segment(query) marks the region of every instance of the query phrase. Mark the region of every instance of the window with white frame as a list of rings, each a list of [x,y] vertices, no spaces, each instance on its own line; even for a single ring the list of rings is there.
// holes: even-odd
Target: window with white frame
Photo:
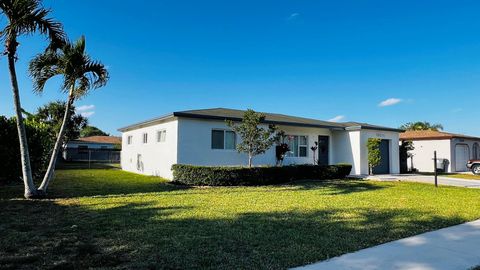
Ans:
[[[307,157],[308,155],[308,136],[288,135],[287,136],[287,143],[290,149],[290,152],[286,154],[289,157]]]
[[[146,144],[148,143],[148,133],[143,133],[143,143]]]
[[[235,132],[226,130],[212,130],[211,137],[211,148],[214,149],[221,149],[232,150],[236,149],[236,137]]]
[[[166,140],[166,130],[161,130],[157,131],[157,142],[165,142]]]
[[[130,145],[132,144],[133,140],[133,136],[129,135],[127,138],[127,144]]]

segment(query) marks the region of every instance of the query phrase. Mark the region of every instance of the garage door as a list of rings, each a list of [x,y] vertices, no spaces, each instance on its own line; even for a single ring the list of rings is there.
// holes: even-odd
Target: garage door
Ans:
[[[469,157],[469,150],[468,145],[458,144],[460,145],[456,145],[455,150],[455,158],[456,162],[455,167],[456,171],[459,172],[467,171],[466,165],[468,161]]]

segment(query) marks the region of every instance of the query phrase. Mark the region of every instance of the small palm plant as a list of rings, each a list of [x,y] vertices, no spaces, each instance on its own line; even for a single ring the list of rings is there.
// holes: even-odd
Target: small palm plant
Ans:
[[[14,100],[14,105],[16,116],[21,158],[22,172],[25,189],[24,196],[28,198],[36,196],[36,190],[33,181],[27,140],[27,136],[22,113],[19,90],[15,65],[17,58],[18,37],[33,34],[37,32],[48,37],[50,42],[50,46],[54,47],[62,43],[64,39],[64,34],[62,24],[48,17],[50,11],[42,7],[40,0],[0,0],[0,10],[6,19],[6,26],[0,31],[0,36],[5,43],[5,49],[4,54],[8,59],[8,65],[10,76]]]
[[[61,146],[62,146],[68,119],[70,119],[70,109],[74,101],[86,95],[89,91],[106,85],[109,77],[108,72],[103,64],[97,61],[92,60],[89,55],[85,53],[85,38],[82,36],[76,43],[66,42],[59,50],[49,50],[42,54],[37,55],[30,63],[29,69],[34,85],[34,91],[38,93],[43,93],[46,82],[53,77],[58,76],[63,76],[63,82],[61,88],[64,93],[68,93],[65,112],[62,124],[58,133],[47,171],[39,188],[40,195],[45,196],[49,184],[53,176],[56,162]]]

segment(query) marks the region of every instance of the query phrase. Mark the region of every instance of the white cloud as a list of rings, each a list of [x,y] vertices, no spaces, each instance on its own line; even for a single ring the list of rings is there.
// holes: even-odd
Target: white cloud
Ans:
[[[461,108],[457,108],[450,111],[453,113],[458,113],[463,111],[463,109]]]
[[[299,18],[297,17],[301,15],[300,14],[295,12],[295,13],[290,14],[287,19],[287,20],[291,21],[289,20],[293,20],[297,18]]]
[[[95,105],[91,104],[92,105],[83,105],[76,108],[76,113],[78,113],[84,117],[88,118],[94,114],[95,114],[94,108],[95,110]]]
[[[337,115],[339,116],[335,116],[334,118],[328,120],[328,121],[333,122],[337,122],[341,121],[345,119],[345,116],[343,115]]]
[[[90,111],[94,109],[95,109],[95,105],[91,104],[93,105],[85,105],[77,107],[76,110],[77,112],[81,112]]]
[[[379,104],[380,107],[384,107],[391,106],[398,104],[398,103],[402,102],[402,99],[394,98],[390,98],[385,100],[380,103]]]
[[[95,114],[95,111],[88,111],[86,112],[82,112],[80,113],[82,116],[87,118]]]

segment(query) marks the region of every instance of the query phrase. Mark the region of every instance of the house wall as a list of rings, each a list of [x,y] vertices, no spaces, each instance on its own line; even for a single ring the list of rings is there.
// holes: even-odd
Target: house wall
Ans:
[[[230,130],[224,121],[190,119],[186,118],[181,118],[178,125],[179,131],[178,144],[179,142],[178,157],[178,163],[183,164],[208,165],[224,165],[228,166],[239,165],[248,165],[248,156],[243,153],[239,153],[235,150],[211,149],[211,130],[218,129]],[[313,157],[310,148],[318,138],[319,135],[332,136],[330,129],[284,126],[278,126],[279,129],[284,131],[288,135],[297,135],[308,136],[307,157],[285,157],[284,165],[293,164],[313,164]],[[254,157],[253,161],[254,165],[275,165],[276,161],[275,152],[275,148],[271,147],[266,153]],[[329,161],[332,165],[333,157],[333,152],[332,143],[330,143],[329,156]],[[237,135],[237,144],[241,141]]]
[[[360,131],[333,131],[333,141],[332,145],[334,154],[333,162],[334,164],[343,163],[347,163],[352,165],[352,169],[351,174],[361,174],[360,136]]]
[[[357,172],[355,173],[365,175],[369,173],[368,158],[368,154],[367,143],[369,138],[375,138],[384,139],[389,141],[390,167],[390,174],[396,174],[400,173],[399,151],[399,147],[398,143],[399,139],[399,133],[397,132],[384,131],[370,130],[360,130],[360,145],[358,146],[360,149],[360,173]]]
[[[121,165],[123,170],[142,174],[159,176],[169,179],[173,177],[171,169],[172,164],[216,165],[235,166],[248,164],[248,158],[246,154],[231,150],[211,149],[211,133],[213,129],[230,130],[224,121],[216,120],[179,118],[166,122],[125,132],[122,135],[122,146]],[[287,126],[278,126],[288,135],[297,135],[308,136],[307,157],[285,157],[284,165],[295,164],[313,164],[313,155],[310,149],[318,139],[318,135],[329,136],[329,164],[346,163],[352,164],[352,174],[368,174],[368,166],[366,142],[368,138],[375,137],[390,140],[390,173],[399,173],[398,133],[392,132],[363,130],[341,131],[332,131],[328,129],[318,128]],[[275,154],[275,147],[271,147],[266,153],[254,157],[253,161],[254,165],[275,165],[276,161]],[[167,130],[166,142],[156,142],[156,132],[163,129]],[[142,143],[144,133],[148,133],[148,140],[146,144]],[[133,137],[132,144],[128,145],[128,135]],[[241,140],[237,135],[237,145]]]
[[[434,172],[434,162],[433,164],[434,151],[437,151],[437,158],[442,159],[447,159],[449,162],[448,168],[448,172],[452,172],[453,165],[454,147],[452,153],[452,145],[450,139],[446,139],[444,140],[422,140],[412,141],[413,147],[415,149],[409,152],[414,156],[408,159],[408,167],[411,171],[413,162],[413,168],[414,168],[421,172]]]
[[[122,137],[122,144],[121,165],[123,170],[148,175],[160,176],[168,179],[172,178],[171,166],[177,162],[177,151],[178,123],[177,119],[165,122],[159,124],[130,131],[123,132]],[[166,138],[165,142],[157,142],[157,131],[166,129]],[[148,141],[145,145],[143,142],[143,134],[148,133]],[[132,136],[132,144],[128,145],[128,136]]]

